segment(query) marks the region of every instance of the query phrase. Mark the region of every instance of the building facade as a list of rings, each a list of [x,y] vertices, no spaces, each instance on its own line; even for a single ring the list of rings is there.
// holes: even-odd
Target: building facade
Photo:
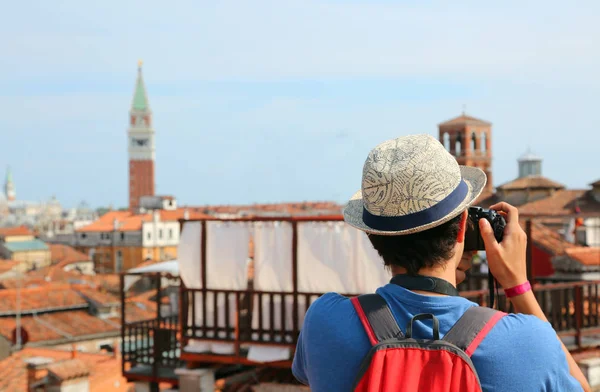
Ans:
[[[152,113],[150,108],[142,73],[141,61],[138,67],[138,74],[132,103],[130,111],[130,117],[128,133],[129,173],[129,207],[132,209],[138,208],[141,197],[154,195],[155,189],[155,147],[154,130],[152,124]]]

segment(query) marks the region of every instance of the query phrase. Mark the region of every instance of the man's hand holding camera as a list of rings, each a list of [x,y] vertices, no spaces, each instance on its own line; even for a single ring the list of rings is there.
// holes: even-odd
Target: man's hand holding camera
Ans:
[[[519,223],[519,216],[517,208],[505,202],[501,202],[490,207],[490,209],[495,210],[505,218],[506,224],[502,241],[499,244],[496,239],[492,228],[487,219],[479,219],[479,225],[481,236],[484,242],[489,268],[491,272],[503,288],[509,288],[517,286],[527,281],[526,257],[527,239],[527,235],[521,227]]]

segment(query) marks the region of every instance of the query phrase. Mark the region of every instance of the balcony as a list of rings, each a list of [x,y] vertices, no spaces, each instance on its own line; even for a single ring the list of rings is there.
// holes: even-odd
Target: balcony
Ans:
[[[214,269],[230,262],[214,253],[210,256],[210,246],[222,246],[222,242],[209,238],[228,226],[211,226],[208,221],[186,221],[183,225],[196,223],[197,231],[182,230],[182,243],[180,247],[179,272],[181,278],[163,274],[124,275],[122,280],[124,312],[123,317],[123,374],[130,380],[177,383],[175,368],[216,367],[218,375],[258,366],[283,369],[289,369],[299,333],[307,309],[325,290],[308,290],[302,280],[308,277],[314,281],[315,272],[302,265],[303,256],[301,249],[306,238],[301,229],[302,224],[329,225],[332,221],[334,230],[339,219],[313,217],[309,219],[273,218],[257,220],[247,219],[228,220],[227,222],[246,222],[252,231],[256,222],[283,222],[287,224],[284,252],[276,254],[282,258],[270,258],[274,265],[290,264],[282,275],[269,276],[268,284],[278,279],[290,279],[289,285],[281,284],[282,290],[265,290],[254,270],[259,265],[236,261],[236,267],[249,271],[233,271],[227,267],[221,276]],[[552,326],[569,349],[575,352],[600,345],[600,281],[534,284],[534,292]],[[490,305],[489,292],[486,287],[487,275],[474,275],[462,285],[461,295],[483,306]],[[496,308],[508,312],[513,310],[501,289],[496,299]],[[213,288],[217,283],[229,286],[234,278],[245,289]],[[233,246],[229,231],[224,230],[220,235],[227,239],[226,244]],[[343,291],[334,287],[330,290],[353,295],[351,290]],[[260,237],[255,236],[256,248],[260,253]],[[197,287],[186,287],[185,281],[194,283]],[[184,266],[184,259],[188,260],[188,266]],[[240,257],[228,257],[231,261]],[[326,286],[331,282],[325,278]]]
[[[122,274],[121,279],[122,341],[121,345],[122,359],[122,373],[130,382],[137,381],[148,382],[155,385],[159,383],[168,383],[175,386],[178,382],[178,378],[175,374],[175,370],[185,364],[180,360],[180,328],[178,310],[178,277],[174,277],[167,274],[151,273],[152,274]]]
[[[290,315],[285,313],[290,310],[285,304],[292,303],[291,316],[294,320],[302,319],[307,308],[320,294],[316,293],[264,292],[188,289],[182,287],[182,346],[187,347],[191,339],[195,339],[223,344],[230,344],[230,351],[225,354],[182,352],[181,357],[185,361],[218,363],[257,364],[247,358],[249,347],[257,345],[276,346],[294,349],[298,336],[297,321],[291,324],[292,328],[284,328]],[[576,351],[591,347],[595,347],[600,344],[600,281],[535,285],[534,290],[535,294],[549,322],[570,350]],[[462,296],[485,307],[490,303],[489,292],[485,290],[461,291]],[[512,306],[500,289],[495,308],[508,312],[512,312]],[[268,363],[272,367],[289,367],[291,363],[290,359]],[[252,313],[258,313],[258,325],[251,325]],[[199,319],[208,321],[200,324],[191,321]],[[216,312],[207,312],[207,308],[219,310]],[[234,320],[230,320],[230,314],[235,314]],[[208,297],[212,302],[211,307],[208,303]],[[197,313],[203,313],[201,317],[197,317]],[[226,305],[219,307],[218,302]]]

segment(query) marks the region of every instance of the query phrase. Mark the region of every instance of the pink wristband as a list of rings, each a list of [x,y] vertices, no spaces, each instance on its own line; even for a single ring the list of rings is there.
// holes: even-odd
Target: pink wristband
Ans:
[[[520,295],[527,292],[531,290],[531,286],[529,281],[525,281],[527,282],[521,284],[504,290],[504,292],[507,298],[509,298]]]

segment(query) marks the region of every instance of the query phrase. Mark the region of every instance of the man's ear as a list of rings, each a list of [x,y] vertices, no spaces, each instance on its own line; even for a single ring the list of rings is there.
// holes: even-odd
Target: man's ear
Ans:
[[[462,214],[460,222],[460,226],[459,231],[457,237],[457,242],[460,243],[464,242],[465,237],[466,233],[467,225],[468,212],[466,209]]]

